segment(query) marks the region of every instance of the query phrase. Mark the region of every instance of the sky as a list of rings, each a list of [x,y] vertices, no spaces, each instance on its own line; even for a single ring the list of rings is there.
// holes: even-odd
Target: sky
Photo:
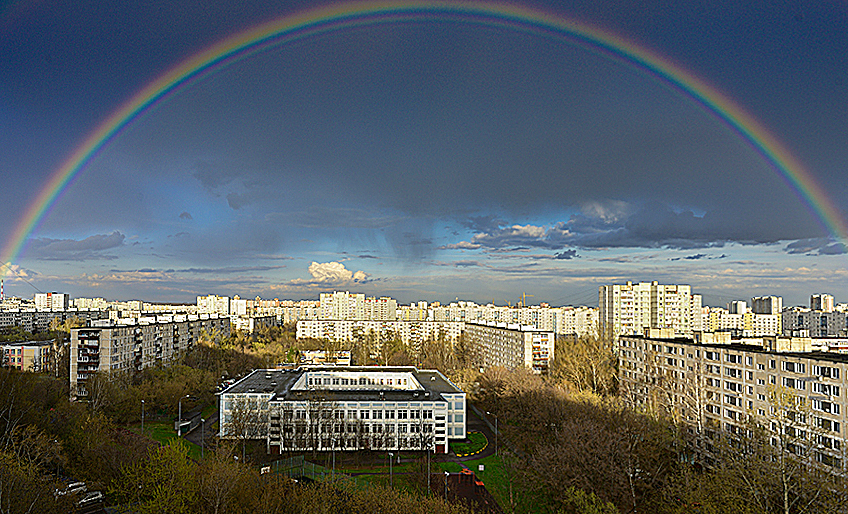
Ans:
[[[320,292],[339,290],[396,297],[400,302],[467,300],[504,305],[527,293],[529,303],[597,305],[598,285],[636,281],[690,284],[709,306],[761,295],[783,295],[785,305],[805,305],[813,293],[829,293],[848,302],[847,249],[833,229],[848,214],[848,5],[841,1],[707,2],[612,2],[527,2],[474,4],[530,10],[545,19],[567,21],[617,38],[709,86],[754,119],[822,191],[810,198],[719,114],[661,75],[566,33],[527,23],[499,24],[450,12],[369,23],[343,24],[271,42],[180,86],[129,122],[77,171],[26,238],[21,251],[2,262],[6,295],[30,298],[36,291],[59,291],[78,297],[193,303],[198,294],[314,300]],[[54,1],[14,0],[0,4],[0,238],[7,249],[50,180],[99,127],[144,88],[197,53],[261,24],[341,4],[337,2]],[[831,220],[815,210],[830,205]]]

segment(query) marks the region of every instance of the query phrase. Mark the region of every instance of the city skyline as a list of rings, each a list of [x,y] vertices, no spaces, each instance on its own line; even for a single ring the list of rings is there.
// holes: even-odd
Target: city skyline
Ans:
[[[708,10],[688,2],[665,6],[577,3],[567,8],[552,3],[292,2],[283,6],[261,3],[233,11],[226,5],[177,2],[155,8],[106,2],[95,5],[14,3],[0,9],[0,52],[11,57],[0,64],[0,167],[3,171],[1,237],[6,294],[30,298],[36,290],[69,292],[75,296],[188,302],[210,291],[231,296],[297,299],[336,289],[391,296],[405,303],[419,299],[504,304],[524,292],[552,305],[597,304],[598,285],[642,281],[691,284],[710,306],[761,295],[782,295],[786,305],[804,305],[812,294],[824,292],[839,298],[846,285],[845,220],[848,204],[844,135],[848,11],[838,5],[802,3],[776,8],[721,3]]]

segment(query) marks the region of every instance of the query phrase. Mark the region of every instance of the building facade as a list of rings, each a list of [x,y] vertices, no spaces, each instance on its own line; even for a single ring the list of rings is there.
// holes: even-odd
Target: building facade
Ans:
[[[29,342],[6,343],[0,343],[0,366],[5,367],[13,368],[24,371],[43,372],[51,371],[51,366],[52,362],[51,358],[54,346],[54,341],[27,341]]]
[[[466,323],[466,332],[467,341],[479,349],[479,364],[484,367],[498,366],[510,369],[514,369],[523,367],[531,370],[535,373],[547,373],[550,363],[554,359],[555,341],[555,333],[537,330],[531,327],[498,323],[484,324]]]
[[[836,470],[843,470],[843,454],[848,408],[846,374],[848,370],[848,356],[825,352],[788,352],[768,351],[761,346],[740,344],[696,344],[687,339],[654,339],[632,335],[619,340],[619,378],[622,396],[638,407],[666,414],[676,421],[687,424],[698,436],[716,430],[739,435],[748,421],[756,421],[771,429],[775,438],[788,432],[816,434],[808,441],[814,460]],[[794,404],[805,412],[787,425],[775,424],[775,397],[781,390],[795,398]],[[765,338],[766,346],[785,348],[777,338]]]
[[[466,394],[437,370],[419,370],[413,367],[379,367],[303,366],[295,370],[257,370],[219,393],[220,433],[223,438],[265,439],[269,455],[286,451],[321,450],[426,450],[442,453],[447,452],[449,440],[466,438]]]
[[[119,324],[109,321],[99,322],[95,326],[72,329],[70,347],[70,391],[73,398],[85,399],[89,393],[85,385],[96,372],[133,372],[161,363],[167,364],[182,355],[198,341],[204,332],[225,337],[230,334],[230,321],[228,317],[206,316],[180,316],[126,320],[126,323]]]
[[[677,334],[691,337],[694,332],[703,330],[701,323],[702,300],[700,295],[692,294],[689,285],[662,285],[655,282],[641,282],[636,284],[628,283],[603,286],[599,287],[599,318],[602,331],[613,336],[642,335],[647,328],[658,329],[670,328]]]

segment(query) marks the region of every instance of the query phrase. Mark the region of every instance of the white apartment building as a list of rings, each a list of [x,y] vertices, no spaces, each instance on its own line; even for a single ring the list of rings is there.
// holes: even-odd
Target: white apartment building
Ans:
[[[628,282],[624,284],[616,284],[599,287],[599,317],[602,330],[615,336],[636,335],[644,334],[646,328],[660,329],[665,328],[672,329],[676,334],[690,336],[696,331],[701,331],[701,312],[702,300],[700,295],[692,294],[689,285],[661,285],[656,282],[642,282],[635,284]]]
[[[170,317],[129,319],[120,324],[110,320],[94,322],[94,326],[72,329],[70,347],[70,395],[75,398],[85,398],[88,394],[85,383],[94,373],[139,370],[160,363],[168,363],[183,354],[199,340],[203,332],[227,337],[230,332],[230,321],[228,317],[184,315]]]
[[[46,293],[35,293],[34,300],[36,310],[67,310],[70,306],[70,299],[69,295],[65,293],[48,292]]]
[[[783,334],[781,314],[758,314],[746,309],[741,312],[734,313],[720,307],[704,307],[702,311],[703,315],[703,330],[709,332],[729,332],[736,337],[753,337],[774,336]]]
[[[524,367],[536,373],[547,373],[550,362],[554,357],[555,341],[556,336],[553,332],[536,330],[531,327],[516,325],[508,325],[503,323],[489,324],[465,323],[465,332],[469,343],[476,345],[480,350],[480,365],[484,367],[498,366],[510,369]]]
[[[234,438],[243,433],[254,439],[266,439],[268,454],[292,450],[428,450],[446,454],[449,440],[466,438],[466,394],[437,370],[419,370],[413,367],[377,367],[303,366],[295,370],[256,370],[219,394],[221,438]],[[249,427],[245,427],[245,418],[250,420]]]
[[[848,356],[822,352],[785,352],[767,351],[761,346],[738,344],[696,344],[687,339],[654,339],[638,336],[627,336],[619,340],[619,379],[622,397],[651,410],[665,413],[677,421],[688,424],[699,436],[706,431],[720,429],[737,434],[750,417],[768,423],[774,407],[768,400],[770,392],[779,386],[791,392],[808,411],[807,415],[798,418],[790,429],[819,433],[811,443],[817,462],[842,470],[843,463],[840,449],[844,448],[848,406],[846,375],[848,371]],[[778,338],[766,338],[766,345],[774,347],[783,347]]]
[[[321,320],[299,320],[297,324],[296,338],[300,339],[309,338],[343,342],[354,341],[372,334],[378,343],[391,335],[399,337],[401,341],[414,348],[419,348],[421,343],[430,339],[436,340],[440,338],[453,341],[457,339],[462,333],[464,324],[459,322],[409,321]]]
[[[197,310],[198,314],[216,314],[220,316],[226,316],[230,314],[230,298],[216,295],[210,295],[206,296],[197,296]]]

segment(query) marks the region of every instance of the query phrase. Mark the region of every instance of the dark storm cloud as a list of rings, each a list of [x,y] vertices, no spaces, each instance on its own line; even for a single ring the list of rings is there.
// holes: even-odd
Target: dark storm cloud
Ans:
[[[838,255],[848,253],[848,250],[843,243],[834,242],[831,238],[810,238],[801,240],[795,241],[787,245],[784,249],[787,253],[792,254],[831,255]]]
[[[376,210],[350,207],[310,206],[305,209],[287,213],[277,212],[268,213],[265,217],[267,221],[289,224],[306,228],[332,229],[339,228],[354,228],[377,229],[385,228],[403,222],[406,217],[377,212]]]
[[[533,247],[554,249],[571,248],[643,248],[692,249],[721,247],[728,243],[751,244],[771,244],[779,241],[795,239],[802,233],[791,226],[770,222],[768,227],[758,226],[735,218],[738,212],[722,209],[699,216],[689,209],[675,210],[665,203],[650,201],[637,204],[616,203],[603,206],[597,203],[584,205],[584,211],[572,215],[568,221],[559,221],[550,226],[521,225],[503,226],[503,222],[495,229],[476,234],[469,240],[439,247],[447,249],[469,249],[482,248],[498,250]],[[811,240],[816,246],[810,250],[810,244],[791,245],[786,248],[791,253],[803,253],[825,247],[826,240]],[[824,251],[838,253],[840,247],[829,247]]]
[[[107,235],[94,235],[82,240],[39,238],[29,241],[27,248],[27,254],[33,258],[44,260],[77,261],[111,259],[117,258],[103,253],[103,251],[117,248],[123,246],[125,237],[122,233],[115,231]]]
[[[554,256],[555,259],[560,260],[569,260],[578,257],[576,250],[572,249],[557,253]]]

